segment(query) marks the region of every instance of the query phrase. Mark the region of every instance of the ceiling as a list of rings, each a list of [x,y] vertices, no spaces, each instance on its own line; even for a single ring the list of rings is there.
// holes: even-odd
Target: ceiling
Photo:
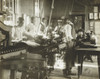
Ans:
[[[77,2],[83,5],[99,5],[100,4],[100,0],[74,0]]]
[[[75,14],[84,14],[85,10],[85,7],[88,6],[89,6],[90,13],[92,11],[93,5],[99,5],[100,4],[100,0],[54,0],[54,6],[53,13],[53,17],[57,17],[66,16],[70,14],[70,13]],[[49,16],[50,14],[51,8],[52,0],[44,0],[45,3],[44,2],[44,6],[45,16]],[[32,0],[27,1],[29,0],[20,0],[25,2],[26,1],[28,2],[22,5],[28,4],[27,5],[28,8],[29,6],[28,5],[29,1],[30,1]],[[22,10],[26,10],[28,9],[24,9],[27,7],[23,7],[25,8]],[[26,11],[26,13],[28,12],[32,13],[30,11]],[[9,0],[5,0],[7,1],[8,4],[9,2],[8,3]],[[43,0],[39,0],[42,1],[43,1]],[[9,1],[13,1],[11,0]],[[92,5],[92,9],[91,7]],[[31,8],[31,5],[30,6]]]

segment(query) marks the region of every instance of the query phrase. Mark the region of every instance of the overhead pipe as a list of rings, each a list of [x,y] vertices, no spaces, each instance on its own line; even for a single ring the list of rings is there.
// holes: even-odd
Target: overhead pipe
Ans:
[[[50,25],[52,16],[53,11],[54,7],[54,0],[52,0],[51,10],[49,18],[49,24],[47,25]]]

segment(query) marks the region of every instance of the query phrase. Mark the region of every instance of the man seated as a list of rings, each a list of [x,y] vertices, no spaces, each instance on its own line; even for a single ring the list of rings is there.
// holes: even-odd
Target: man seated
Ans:
[[[82,29],[80,29],[79,31],[78,29],[76,40],[76,46],[82,46],[83,44],[84,37],[84,33]]]
[[[84,39],[84,35],[82,30],[79,30],[77,34],[76,42],[76,46],[83,47],[87,47],[85,48],[89,47],[93,47],[89,45],[90,43],[91,44],[90,40],[91,42],[91,36],[90,32],[88,32],[86,33],[86,37]],[[83,60],[87,60],[86,59],[91,61],[92,63],[93,61],[91,55],[87,54],[86,53]],[[87,43],[88,41],[89,43],[88,45]],[[85,43],[86,42],[86,45]]]
[[[24,42],[31,46],[39,46],[40,45],[39,42],[40,39],[38,38],[35,22],[34,24],[35,18],[33,17],[30,18],[30,23],[25,27],[25,31],[23,33],[24,38],[23,41]],[[37,41],[38,41],[38,42],[37,43]]]
[[[33,43],[37,43],[36,44],[38,47],[42,42],[43,44],[44,39],[46,39],[45,36],[46,38],[45,33],[46,26],[45,22],[46,20],[44,18],[42,23],[41,21],[39,28],[38,26],[38,30],[37,31],[36,26],[34,22],[35,20],[35,18],[31,18],[30,22],[31,20],[30,24],[27,25],[23,34],[26,38],[24,39],[25,43],[27,41],[29,45],[29,42],[31,46]]]

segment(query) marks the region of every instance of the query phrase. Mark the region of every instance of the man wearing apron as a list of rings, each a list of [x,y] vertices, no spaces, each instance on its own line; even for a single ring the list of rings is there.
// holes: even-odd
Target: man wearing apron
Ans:
[[[73,39],[72,35],[73,23],[68,19],[67,19],[64,26],[63,25],[64,33],[64,41],[66,44],[66,49],[64,59],[65,63],[65,67],[64,71],[63,71],[65,76],[71,75],[71,70],[74,65],[75,56],[74,49],[74,43],[72,39]]]

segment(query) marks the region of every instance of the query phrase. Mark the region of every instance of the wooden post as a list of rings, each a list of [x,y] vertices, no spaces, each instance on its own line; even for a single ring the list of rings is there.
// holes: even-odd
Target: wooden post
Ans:
[[[88,6],[85,6],[85,33],[88,29],[89,31],[89,25],[88,12]]]

